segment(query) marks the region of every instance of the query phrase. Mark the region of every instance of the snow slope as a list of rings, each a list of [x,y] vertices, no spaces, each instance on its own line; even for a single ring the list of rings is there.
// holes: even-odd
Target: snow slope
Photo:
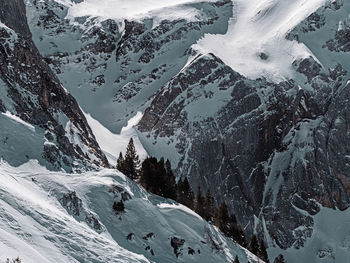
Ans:
[[[98,121],[93,118],[90,114],[85,114],[85,116],[91,129],[92,129],[98,143],[102,150],[105,154],[108,160],[111,165],[116,165],[119,154],[121,151],[125,156],[126,149],[130,138],[134,138],[133,139],[136,150],[139,155],[141,161],[145,159],[148,155],[141,143],[134,127],[136,126],[142,117],[142,113],[138,112],[136,115],[129,120],[127,126],[123,127],[120,134],[115,134],[110,131],[105,127]]]
[[[53,189],[54,183],[43,186],[40,182],[32,181],[30,177],[35,178],[47,175],[57,180],[64,179],[64,176],[55,176],[44,169],[39,167],[35,162],[31,162],[16,169],[9,166],[5,163],[1,161],[0,168],[0,173],[1,177],[0,188],[1,199],[0,204],[0,234],[0,253],[3,257],[4,261],[6,257],[13,258],[18,256],[25,262],[102,262],[150,262],[142,256],[130,252],[117,245],[115,241],[111,240],[109,236],[104,234],[99,235],[85,224],[79,222],[69,215],[52,193]],[[103,183],[103,177],[100,181],[94,183]]]
[[[294,41],[290,41],[286,39],[286,34],[295,27],[309,15],[315,11],[327,1],[325,0],[312,0],[314,1],[302,0],[291,1],[285,0],[238,0],[234,2],[233,12],[234,16],[230,21],[227,33],[223,35],[211,34],[207,34],[192,47],[202,53],[213,53],[221,59],[234,70],[252,79],[263,77],[273,81],[279,81],[293,77],[293,72],[291,66],[295,59],[307,57],[312,55],[305,45]]]
[[[173,201],[149,194],[133,182],[129,180],[123,175],[113,170],[104,169],[98,172],[89,172],[81,174],[71,174],[52,172],[41,166],[36,162],[32,160],[22,166],[15,168],[1,160],[0,165],[0,255],[5,259],[19,256],[25,263],[38,262],[197,262],[231,262],[237,254],[242,262],[256,262],[257,258],[239,246],[226,239],[214,228],[193,212],[180,205],[175,205]],[[125,213],[117,215],[112,211],[112,203],[123,198],[126,209]],[[179,240],[183,239],[184,244],[178,248],[179,254],[177,259],[170,241],[175,237]],[[194,255],[188,254],[189,247],[193,248]]]
[[[86,16],[93,17],[99,17],[103,19],[113,19],[121,21],[125,19],[141,20],[147,18],[157,17],[161,20],[166,19],[174,20],[177,19],[196,20],[196,17],[200,15],[199,9],[191,8],[184,8],[180,6],[189,3],[202,2],[199,0],[165,0],[161,1],[155,0],[146,0],[142,1],[132,0],[105,0],[101,1],[91,0],[86,0],[76,4],[71,4],[67,16],[68,19],[74,20],[75,17],[82,17]],[[213,1],[214,0],[209,0],[208,2]]]

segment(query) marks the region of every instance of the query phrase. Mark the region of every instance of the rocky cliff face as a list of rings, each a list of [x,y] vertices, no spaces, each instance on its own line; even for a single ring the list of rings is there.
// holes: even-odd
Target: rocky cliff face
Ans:
[[[343,210],[349,206],[349,161],[350,151],[348,127],[349,67],[348,37],[350,5],[341,1],[329,1],[288,33],[287,38],[304,44],[310,51],[310,57],[295,58],[291,68],[293,77],[278,83],[272,82],[264,78],[249,79],[228,66],[214,54],[206,54],[194,50],[190,47],[206,33],[225,34],[230,16],[235,20],[235,5],[230,1],[207,2],[192,5],[203,12],[198,21],[174,20],[162,20],[157,22],[153,19],[119,21],[90,17],[67,18],[69,6],[52,0],[44,2],[28,1],[27,9],[34,40],[45,59],[61,80],[86,109],[111,130],[118,131],[127,118],[138,110],[145,111],[144,116],[138,126],[142,142],[150,154],[170,158],[179,176],[187,176],[195,189],[198,184],[203,190],[210,189],[215,195],[217,202],[226,201],[249,235],[256,231],[282,248],[301,247],[313,231],[313,217],[324,206]],[[269,64],[269,54],[259,53],[256,57]],[[272,7],[263,14],[270,15]]]
[[[166,156],[166,151],[177,151],[176,161],[178,174],[189,177],[192,185],[200,185],[202,189],[209,189],[215,193],[217,202],[226,201],[236,214],[248,233],[256,230],[260,233],[266,232],[281,248],[295,247],[299,249],[313,232],[313,216],[320,211],[320,205],[343,210],[349,207],[350,202],[349,181],[349,163],[348,100],[350,93],[347,70],[349,63],[344,58],[337,60],[339,52],[346,52],[348,40],[345,36],[348,29],[347,20],[341,21],[349,8],[347,4],[334,2],[321,8],[310,16],[291,32],[288,36],[304,43],[317,55],[318,62],[312,57],[294,61],[295,78],[277,84],[268,82],[264,79],[249,80],[235,72],[212,54],[200,55],[161,89],[152,101],[139,125],[146,148],[156,150],[158,146]],[[324,42],[314,38],[316,33]],[[335,17],[340,20],[339,27]]]
[[[3,113],[1,120],[2,125],[1,136],[0,156],[9,162],[18,165],[32,158],[37,158],[54,169],[64,168],[68,170],[85,166],[97,165],[108,166],[106,158],[100,149],[83,114],[75,100],[62,85],[50,68],[43,60],[32,40],[30,31],[27,23],[25,6],[22,0],[11,1],[5,1],[1,4],[0,23],[0,84],[1,88],[0,97],[0,109]],[[14,123],[15,116],[33,127],[28,138],[36,138],[29,142],[23,135],[17,133],[19,124]]]
[[[110,130],[118,132],[137,111],[144,111],[149,103],[149,98],[183,68],[191,55],[188,48],[206,33],[225,33],[227,26],[227,22],[232,14],[232,1],[226,0],[189,4],[185,8],[190,8],[198,11],[200,16],[193,21],[189,21],[185,19],[163,19],[157,18],[117,20],[86,16],[73,18],[69,17],[69,5],[50,0],[45,2],[39,1],[28,1],[27,10],[34,41],[48,63],[61,81],[78,101],[80,105],[85,111],[90,113]]]

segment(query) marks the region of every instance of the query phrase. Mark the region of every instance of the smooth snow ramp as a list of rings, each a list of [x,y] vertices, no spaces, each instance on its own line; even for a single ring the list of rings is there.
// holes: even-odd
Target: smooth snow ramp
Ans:
[[[110,164],[114,166],[117,164],[117,159],[121,151],[125,156],[126,149],[129,142],[130,138],[134,138],[133,139],[137,153],[139,156],[141,161],[147,158],[148,154],[143,147],[138,137],[135,127],[143,116],[141,112],[139,112],[129,120],[127,126],[123,127],[119,135],[111,132],[98,121],[93,118],[90,114],[85,114],[86,119],[94,134],[99,145],[106,156]]]
[[[291,66],[295,59],[309,56],[312,54],[306,46],[295,41],[290,41],[286,39],[286,34],[295,27],[309,15],[325,4],[327,0],[262,0],[238,0],[234,2],[233,11],[234,15],[229,24],[228,32],[224,35],[218,35],[208,34],[193,47],[201,53],[213,53],[221,59],[233,69],[249,78],[253,79],[264,77],[273,81],[280,81],[293,76],[293,72]]]

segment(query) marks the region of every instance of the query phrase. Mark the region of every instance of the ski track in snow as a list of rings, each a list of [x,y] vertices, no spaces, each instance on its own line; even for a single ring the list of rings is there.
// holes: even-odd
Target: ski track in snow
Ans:
[[[239,0],[233,1],[234,5],[233,9],[234,17],[230,20],[228,30],[225,35],[207,34],[192,47],[200,53],[213,53],[221,59],[233,69],[249,78],[253,79],[264,77],[272,81],[278,82],[293,77],[293,72],[291,66],[295,59],[307,57],[312,55],[311,51],[303,44],[292,41],[286,40],[286,34],[296,26],[309,15],[315,11],[327,1],[325,0],[296,0],[292,1],[288,0]],[[266,56],[264,60],[260,57],[263,52]]]

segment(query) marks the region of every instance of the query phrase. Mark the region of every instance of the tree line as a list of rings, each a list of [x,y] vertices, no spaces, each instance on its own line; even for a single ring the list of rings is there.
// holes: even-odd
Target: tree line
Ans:
[[[172,171],[171,165],[170,161],[163,158],[159,160],[154,157],[148,157],[141,163],[136,151],[132,137],[126,149],[125,157],[120,152],[116,168],[127,176],[141,185],[148,191],[152,193],[163,197],[172,199],[186,206],[194,211],[207,221],[212,223],[216,226],[228,237],[232,239],[242,246],[247,248],[253,253],[265,261],[269,263],[265,245],[263,241],[259,242],[257,236],[253,235],[248,244],[243,230],[241,226],[238,222],[235,215],[229,213],[227,205],[223,201],[218,208],[209,188],[204,196],[199,186],[195,195],[186,177],[184,179],[180,178],[176,183],[176,178]],[[280,263],[285,261],[276,261]]]

